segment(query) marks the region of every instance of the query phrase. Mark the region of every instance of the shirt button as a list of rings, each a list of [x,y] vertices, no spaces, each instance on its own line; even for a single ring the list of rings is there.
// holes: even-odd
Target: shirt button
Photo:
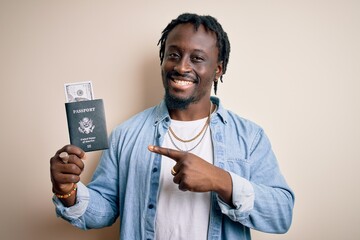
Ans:
[[[148,207],[149,209],[153,209],[154,207],[154,205],[153,204],[149,204]]]
[[[153,168],[152,172],[154,173],[157,172],[158,169],[157,168]]]
[[[157,138],[161,138],[161,134],[159,134],[158,133]]]

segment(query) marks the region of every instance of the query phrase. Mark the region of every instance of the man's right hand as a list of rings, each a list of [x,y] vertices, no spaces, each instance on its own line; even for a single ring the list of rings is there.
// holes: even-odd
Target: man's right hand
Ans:
[[[86,159],[85,158],[85,152],[81,149],[73,145],[67,145],[62,148],[56,152],[56,153],[50,160],[50,169],[52,185],[52,191],[56,194],[60,195],[64,195],[69,193],[73,191],[74,184],[80,181],[80,175],[84,168],[84,164],[82,160]],[[70,197],[61,199],[64,205],[71,206],[75,204],[75,200],[76,194],[72,194]],[[64,163],[62,159],[58,156],[63,152],[68,153],[68,163]]]

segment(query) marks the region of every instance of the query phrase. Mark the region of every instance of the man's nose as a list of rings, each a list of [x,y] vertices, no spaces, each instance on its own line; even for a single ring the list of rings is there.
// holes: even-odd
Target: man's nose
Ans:
[[[175,64],[174,69],[176,71],[181,74],[190,72],[191,70],[191,65],[190,61],[186,58],[183,58]]]

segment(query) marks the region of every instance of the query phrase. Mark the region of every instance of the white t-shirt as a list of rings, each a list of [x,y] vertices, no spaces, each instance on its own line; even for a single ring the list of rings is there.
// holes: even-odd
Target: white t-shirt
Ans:
[[[159,240],[186,240],[191,239],[202,240],[206,240],[208,230],[210,206],[210,192],[200,193],[178,190],[178,184],[173,183],[173,177],[171,173],[171,169],[177,162],[163,155],[161,164],[160,185],[158,200],[156,222],[156,239]],[[213,149],[210,131],[208,126],[203,140],[201,135],[196,139],[189,143],[184,143],[177,140],[171,136],[176,145],[183,150],[187,150],[192,148],[201,140],[200,144],[192,150],[190,152],[213,164]],[[171,127],[175,134],[182,139],[189,139],[197,135],[201,130],[208,118],[192,121],[181,121],[171,120]],[[177,150],[169,136],[170,132],[168,131],[164,140],[163,147],[169,148]]]

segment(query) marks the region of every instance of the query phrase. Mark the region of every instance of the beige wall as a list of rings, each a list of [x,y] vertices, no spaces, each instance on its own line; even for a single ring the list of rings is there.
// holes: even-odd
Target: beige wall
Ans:
[[[360,239],[360,181],[358,172],[360,165],[360,2],[355,0],[255,1],[226,0],[218,1],[173,1],[169,0],[145,1],[100,1],[0,0],[0,99],[1,113],[0,136],[1,158],[0,239],[97,239],[118,239],[118,226],[99,230],[83,231],[76,229],[55,216],[49,176],[49,159],[59,147],[68,143],[68,135],[64,107],[63,83],[92,80],[96,97],[104,99],[109,130],[135,113],[158,102],[162,97],[162,86],[160,80],[157,42],[161,31],[170,20],[185,11],[215,15],[228,33],[232,44],[232,50],[228,71],[219,87],[218,95],[225,106],[263,126],[271,140],[282,170],[296,194],[296,203],[292,228],[286,235],[270,235],[254,232],[254,239],[293,239],[297,240],[320,239]],[[88,182],[97,163],[99,152],[89,154],[83,181]]]

